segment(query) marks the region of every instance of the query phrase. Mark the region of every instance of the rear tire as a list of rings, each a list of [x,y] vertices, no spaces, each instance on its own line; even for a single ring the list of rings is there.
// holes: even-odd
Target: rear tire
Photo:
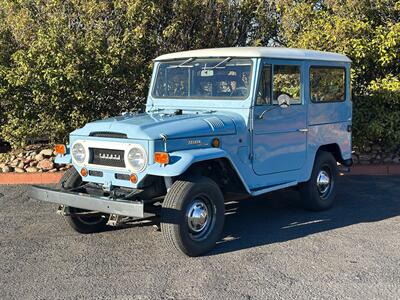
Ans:
[[[224,199],[220,189],[214,181],[206,177],[200,177],[183,180],[179,180],[174,183],[168,192],[164,200],[161,217],[161,231],[165,242],[168,248],[177,253],[183,253],[189,256],[198,256],[207,252],[213,248],[220,237],[223,229],[225,214]]]
[[[106,228],[107,219],[101,215],[88,215],[86,216],[82,214],[90,211],[72,207],[67,207],[65,210],[71,214],[64,216],[64,219],[69,226],[74,230],[79,233],[86,234],[104,231]],[[66,172],[58,184],[58,188],[61,190],[67,190],[79,187],[82,183],[82,179],[80,175],[75,168],[69,168]]]
[[[331,153],[323,151],[317,153],[310,179],[306,182],[300,184],[299,189],[303,205],[306,209],[314,211],[321,211],[330,208],[333,204],[336,194],[336,188],[338,172],[337,167],[337,162]]]

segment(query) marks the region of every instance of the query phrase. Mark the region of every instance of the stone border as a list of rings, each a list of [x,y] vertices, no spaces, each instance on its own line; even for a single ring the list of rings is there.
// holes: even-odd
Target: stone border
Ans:
[[[24,173],[20,174],[16,173],[0,173],[0,185],[30,184],[54,184],[58,183],[62,176],[63,176],[64,172],[57,172],[53,173],[46,172],[42,173]],[[400,164],[393,165],[356,165],[352,167],[349,173],[342,174],[348,176],[358,175],[362,175],[373,176],[377,175],[386,176],[400,175]]]
[[[400,164],[380,164],[376,165],[355,165],[350,168],[350,172],[346,174],[351,175],[390,175],[388,176],[395,175],[400,175]]]
[[[4,185],[27,184],[54,184],[58,183],[62,176],[63,176],[64,172],[60,172],[50,173],[47,172],[43,173],[0,173],[0,185]]]

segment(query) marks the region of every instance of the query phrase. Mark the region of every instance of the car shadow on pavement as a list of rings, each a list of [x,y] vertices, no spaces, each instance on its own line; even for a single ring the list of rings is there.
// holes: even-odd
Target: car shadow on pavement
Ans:
[[[209,255],[214,255],[301,238],[313,234],[365,222],[374,222],[394,217],[400,215],[400,177],[378,176],[344,176],[338,180],[338,190],[335,204],[331,209],[321,212],[312,212],[306,211],[301,208],[299,195],[296,191],[288,189],[275,192],[262,196],[226,204],[226,216],[223,237],[216,247]]]

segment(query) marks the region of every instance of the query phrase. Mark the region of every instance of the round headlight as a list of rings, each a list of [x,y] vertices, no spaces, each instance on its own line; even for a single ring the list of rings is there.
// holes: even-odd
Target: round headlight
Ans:
[[[147,162],[146,152],[139,146],[135,146],[129,151],[128,156],[128,161],[132,168],[134,172],[140,172],[144,170],[146,166]]]
[[[86,152],[84,146],[80,143],[75,143],[72,148],[72,150],[71,152],[74,159],[77,163],[83,163],[85,160],[86,156]]]

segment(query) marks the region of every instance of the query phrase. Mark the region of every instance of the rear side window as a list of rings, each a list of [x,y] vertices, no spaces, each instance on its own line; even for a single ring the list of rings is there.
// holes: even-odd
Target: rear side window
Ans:
[[[345,69],[340,67],[310,67],[310,93],[311,101],[319,103],[330,102],[339,102],[345,100]]]

